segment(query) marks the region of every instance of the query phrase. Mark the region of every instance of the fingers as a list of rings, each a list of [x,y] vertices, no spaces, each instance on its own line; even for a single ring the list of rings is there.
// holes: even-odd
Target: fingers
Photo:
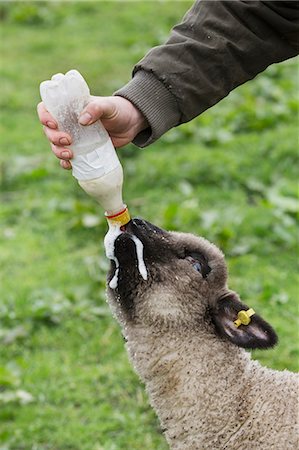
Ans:
[[[73,157],[72,151],[70,149],[53,145],[54,144],[50,144],[51,146],[52,152],[54,153],[57,158],[68,161],[70,159]]]
[[[40,120],[40,122],[44,125],[43,129],[46,136],[54,145],[61,146],[65,146],[70,145],[72,141],[70,135],[64,132],[58,131],[58,127],[56,122],[51,115],[45,108],[43,102],[40,102],[37,107],[38,116]]]
[[[79,118],[79,123],[82,125],[89,125],[95,122],[100,119],[111,119],[117,114],[117,110],[116,106],[113,101],[108,98],[101,97],[97,97],[90,102],[82,112]]]
[[[60,166],[64,169],[66,170],[70,170],[72,169],[72,165],[71,165],[70,161],[61,160],[60,162]]]
[[[68,160],[73,156],[71,151],[70,150],[65,148],[57,147],[55,145],[51,144],[51,148],[56,157],[60,159],[60,166],[64,169],[68,170],[72,169],[72,166],[70,161]]]
[[[37,106],[37,111],[39,119],[41,123],[49,128],[53,129],[57,129],[57,124],[55,120],[51,115],[46,109],[44,106],[43,102],[40,102]]]
[[[50,141],[51,148],[56,157],[60,159],[60,166],[64,169],[69,170],[73,168],[69,160],[73,157],[72,151],[67,148],[62,147],[71,144],[71,138],[68,134],[61,132],[57,130],[58,127],[56,122],[51,115],[45,108],[43,102],[40,102],[37,107],[37,111],[40,122],[44,125],[43,129],[45,134]]]
[[[44,125],[43,130],[44,132],[49,141],[58,146],[66,146],[70,145],[72,141],[70,136],[66,133],[61,131],[51,129]]]

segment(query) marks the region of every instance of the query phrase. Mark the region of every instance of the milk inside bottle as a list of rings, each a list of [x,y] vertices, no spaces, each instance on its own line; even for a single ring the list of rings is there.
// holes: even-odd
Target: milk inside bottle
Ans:
[[[124,203],[122,198],[123,170],[113,145],[107,132],[99,120],[93,125],[83,126],[77,121],[85,106],[91,101],[89,88],[81,74],[76,70],[71,70],[65,74],[59,73],[55,75],[49,80],[42,82],[40,86],[40,94],[46,108],[57,121],[59,130],[69,133],[72,138],[72,143],[70,147],[74,156],[72,160],[72,172],[82,188],[104,208],[109,227],[104,242],[107,257],[115,262],[116,269],[115,274],[109,285],[111,289],[116,289],[118,285],[119,264],[115,254],[115,241],[122,232],[122,228],[131,220],[127,207]],[[136,247],[136,261],[140,275],[145,281],[147,278],[147,272],[143,257],[143,244],[136,236],[130,235]]]
[[[80,73],[76,70],[71,70],[65,74],[58,73],[49,80],[42,82],[40,86],[40,94],[46,108],[57,121],[59,129],[70,134],[72,138],[72,143],[70,147],[74,156],[72,160],[72,173],[84,190],[98,201],[104,209],[108,222],[117,223],[124,226],[131,219],[122,198],[123,170],[113,145],[107,132],[100,121],[88,126],[82,126],[78,121],[80,114],[91,99],[88,85]]]

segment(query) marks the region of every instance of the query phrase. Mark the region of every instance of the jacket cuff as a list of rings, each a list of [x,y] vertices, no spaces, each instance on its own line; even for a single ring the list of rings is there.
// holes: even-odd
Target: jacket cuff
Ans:
[[[142,131],[134,138],[133,143],[139,147],[145,147],[157,140],[163,134],[173,127],[179,124],[180,116],[180,112],[175,97],[153,73],[142,70],[138,70],[132,80],[122,88],[114,93],[114,95],[124,97],[136,106],[146,118],[149,124],[148,128]]]

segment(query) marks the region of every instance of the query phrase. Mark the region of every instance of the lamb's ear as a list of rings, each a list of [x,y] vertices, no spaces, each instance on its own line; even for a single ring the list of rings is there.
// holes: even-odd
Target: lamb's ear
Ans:
[[[270,325],[255,313],[250,317],[248,325],[242,324],[236,326],[235,322],[237,319],[238,313],[243,310],[245,311],[249,310],[249,307],[241,302],[237,294],[231,291],[226,294],[221,296],[211,310],[212,320],[215,326],[216,330],[221,336],[226,338],[238,346],[253,349],[264,349],[272,347],[277,343],[278,339],[276,333]]]

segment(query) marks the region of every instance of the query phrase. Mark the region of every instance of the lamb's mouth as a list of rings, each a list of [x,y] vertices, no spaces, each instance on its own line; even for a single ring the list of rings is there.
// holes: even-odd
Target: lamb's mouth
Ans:
[[[108,257],[112,260],[111,269],[108,278],[109,287],[112,289],[118,288],[119,283],[126,282],[136,274],[144,281],[148,281],[148,273],[144,252],[145,249],[149,244],[151,240],[151,235],[158,233],[163,234],[165,231],[139,218],[134,218],[126,225],[121,227],[113,243],[114,248],[113,257],[111,253]]]

